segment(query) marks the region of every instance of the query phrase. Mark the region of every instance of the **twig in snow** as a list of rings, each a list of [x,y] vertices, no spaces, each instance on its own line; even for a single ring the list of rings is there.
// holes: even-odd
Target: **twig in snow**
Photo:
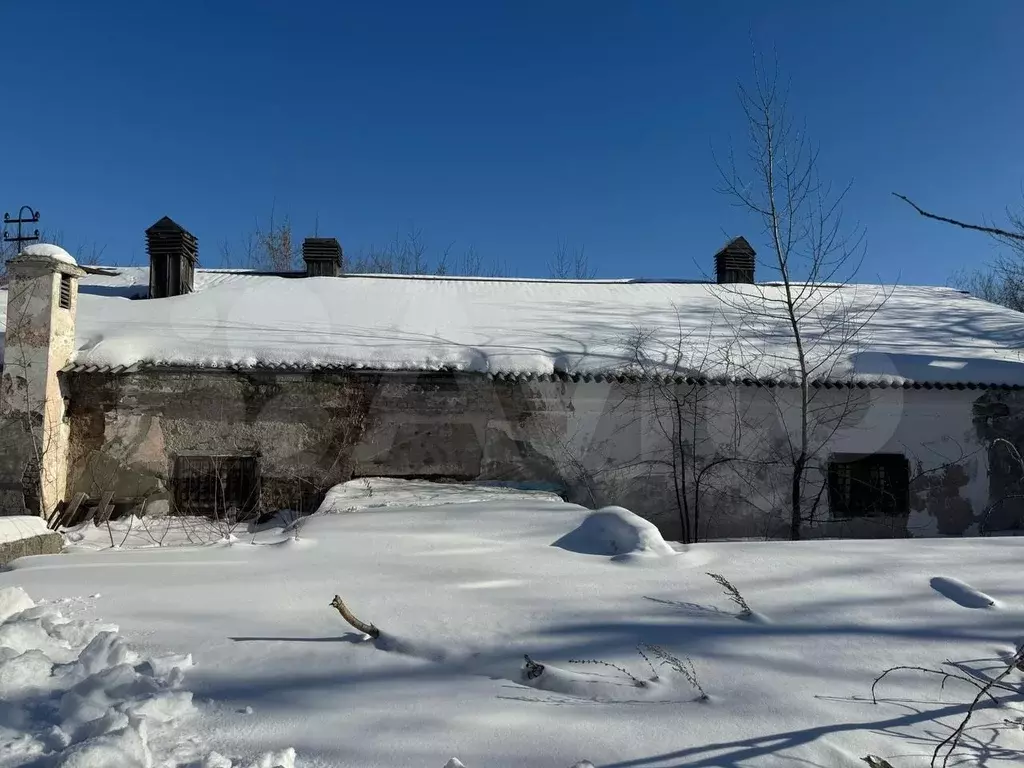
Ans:
[[[128,527],[125,533],[119,546],[123,547],[126,544],[127,540],[132,532],[135,518],[133,514],[129,516]],[[109,530],[109,520],[108,522],[108,532]]]
[[[638,644],[636,648],[637,652],[644,660],[650,668],[652,673],[652,681],[659,679],[659,676],[653,664],[648,656],[644,651],[642,645]]]
[[[524,654],[525,663],[523,670],[526,679],[531,680],[536,678],[543,674],[545,669],[544,665],[534,662],[529,656]]]
[[[957,674],[944,669],[937,669],[908,665],[895,666],[884,671],[872,682],[871,693],[873,702],[877,704],[876,688],[889,673],[901,670],[915,671],[940,676],[942,680],[941,686],[943,690],[947,680],[954,679],[970,684],[976,688],[977,692],[960,723],[938,744],[933,752],[930,765],[934,768],[939,764],[939,759],[945,748],[945,753],[942,758],[941,767],[946,768],[953,753],[958,746],[976,709],[983,698],[987,698],[990,703],[998,707],[1001,703],[993,694],[994,689],[1016,694],[1020,693],[1020,687],[1004,683],[1005,678],[1015,670],[1024,672],[1024,643],[1017,647],[1002,671],[994,677],[979,680],[969,676]]]
[[[374,625],[362,621],[352,614],[339,595],[336,594],[330,605],[336,609],[345,621],[359,631],[375,639],[379,638],[380,634],[380,630]]]
[[[948,747],[942,762],[942,768],[946,767],[977,707],[983,696],[987,695],[992,698],[989,692],[993,687],[1004,687],[1000,684],[1009,674],[1015,671],[1024,671],[1024,644],[1020,644],[1016,649],[1005,669],[998,675],[987,682],[979,691],[969,706],[965,715],[957,727],[944,739],[938,744],[933,753],[930,766],[935,766],[943,747]]]
[[[659,659],[662,665],[667,665],[684,676],[687,681],[699,694],[700,700],[707,700],[709,696],[700,683],[691,659],[687,657],[680,658],[669,652],[660,646],[645,644],[642,646],[652,655]]]
[[[647,683],[634,675],[624,668],[612,663],[600,660],[578,660],[570,659],[569,664],[588,664],[605,666],[616,670],[629,678],[636,687],[646,687]]]
[[[740,618],[747,618],[752,615],[752,611],[740,592],[727,578],[720,574],[707,572],[707,575],[720,585],[725,593],[731,601],[735,603],[740,609],[737,615]]]
[[[980,690],[985,690],[992,703],[999,703],[991,694],[987,693],[987,689],[991,687],[991,683],[982,683],[972,677],[956,674],[949,671],[909,665],[901,665],[888,668],[873,681],[871,688],[872,703],[877,704],[876,688],[888,674],[898,671],[914,671],[941,676],[942,680],[940,687],[943,691],[946,683],[949,679],[955,679],[969,684]],[[996,687],[1013,692],[1014,689],[1008,686],[998,685]]]

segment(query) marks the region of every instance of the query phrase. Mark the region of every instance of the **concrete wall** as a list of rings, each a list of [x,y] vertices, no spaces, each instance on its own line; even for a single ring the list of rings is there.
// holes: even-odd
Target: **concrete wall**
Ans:
[[[81,373],[69,378],[71,443],[71,490],[164,500],[173,456],[184,453],[259,455],[265,508],[311,508],[326,488],[353,477],[378,475],[459,480],[518,480],[560,485],[571,499],[593,506],[617,502],[651,518],[671,537],[681,533],[679,500],[684,497],[699,538],[784,535],[787,529],[789,439],[799,412],[796,390],[730,386],[655,388],[648,385],[559,382],[497,381],[471,374],[302,374],[163,371],[117,376]],[[991,496],[1020,486],[1020,467],[993,463],[989,454],[1000,449],[995,437],[1024,438],[1024,414],[1016,395],[953,390],[814,389],[812,436],[814,455],[805,490],[805,509],[815,511],[805,530],[811,536],[909,536],[976,533]],[[913,477],[911,514],[901,518],[837,520],[830,516],[826,494],[820,494],[829,453],[901,453],[910,459]],[[1021,526],[1021,504],[1013,500],[1000,506],[999,527]],[[685,467],[673,469],[673,456],[685,455]],[[680,477],[686,477],[686,490],[678,494]]]
[[[0,541],[0,567],[5,566],[17,559],[22,557],[57,554],[62,551],[64,543],[64,537],[58,533],[47,533],[9,541]]]

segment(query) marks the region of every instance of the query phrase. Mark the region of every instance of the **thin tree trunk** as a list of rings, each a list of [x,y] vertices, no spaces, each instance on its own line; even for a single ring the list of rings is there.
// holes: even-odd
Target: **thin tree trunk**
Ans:
[[[682,438],[683,424],[682,408],[677,396],[673,396],[676,422],[674,432],[676,436],[676,452],[679,458],[679,467],[677,487],[677,499],[680,503],[680,511],[683,521],[684,543],[691,543],[694,539],[690,524],[690,513],[687,490],[686,469],[687,464],[686,460],[685,445]]]
[[[677,509],[679,513],[681,526],[681,539],[683,543],[689,543],[688,516],[685,506],[685,493],[682,493],[680,488],[679,455],[678,451],[672,450],[673,458],[672,462],[673,472],[673,484],[676,497]]]
[[[802,505],[802,480],[803,472],[806,461],[806,455],[802,452],[794,463],[791,488],[791,505],[790,538],[795,541],[801,539]]]

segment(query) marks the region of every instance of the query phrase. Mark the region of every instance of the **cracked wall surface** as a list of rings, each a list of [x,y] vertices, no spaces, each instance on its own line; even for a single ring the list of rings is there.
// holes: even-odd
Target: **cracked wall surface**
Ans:
[[[71,401],[71,488],[93,495],[104,490],[166,502],[173,457],[180,454],[258,455],[264,508],[312,509],[332,484],[364,476],[527,482],[559,489],[566,498],[591,506],[620,503],[655,521],[670,537],[679,533],[676,485],[669,461],[676,447],[656,398],[632,385],[602,382],[502,380],[464,373],[325,373],[152,371],[127,375],[75,374],[67,383]],[[873,537],[977,534],[993,492],[1008,494],[1024,486],[1008,465],[989,464],[1000,455],[992,435],[1024,438],[1018,403],[972,391],[879,389],[850,392],[822,390],[816,395],[818,448],[807,485],[807,535]],[[684,423],[690,468],[688,493],[699,487],[699,538],[785,536],[788,483],[784,456],[792,428],[794,390],[720,386],[703,389]],[[910,511],[894,518],[838,519],[831,515],[822,485],[831,453],[868,454],[880,452],[903,453],[912,467]],[[1007,504],[1005,514],[988,522],[1013,523],[1019,506]],[[1002,416],[980,415],[991,399]]]

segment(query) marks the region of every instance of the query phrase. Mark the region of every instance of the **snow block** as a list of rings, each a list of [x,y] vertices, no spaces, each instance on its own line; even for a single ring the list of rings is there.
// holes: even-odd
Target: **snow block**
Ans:
[[[622,507],[610,506],[591,513],[578,527],[556,541],[553,545],[576,553],[608,556],[618,559],[639,555],[648,556],[671,556],[677,553],[663,538],[655,525]]]
[[[6,565],[21,557],[40,555],[59,554],[63,548],[64,540],[59,533],[48,533],[35,535],[24,538],[5,541],[0,542],[0,566]]]

